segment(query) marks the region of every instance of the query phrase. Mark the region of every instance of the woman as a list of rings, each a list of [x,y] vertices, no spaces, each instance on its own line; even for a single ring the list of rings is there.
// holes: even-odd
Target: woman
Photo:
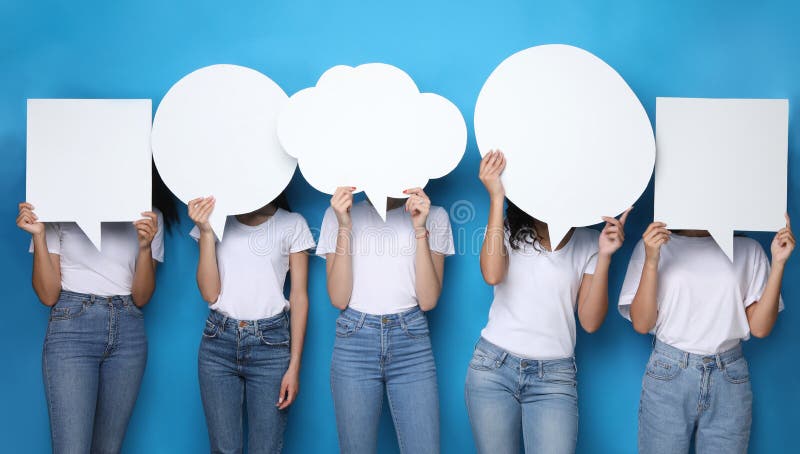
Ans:
[[[752,396],[747,363],[742,354],[741,342],[751,336],[764,337],[769,334],[782,307],[780,289],[785,265],[795,245],[787,214],[785,227],[772,240],[772,267],[758,242],[744,237],[735,237],[733,262],[724,254],[706,230],[668,230],[666,224],[659,222],[650,224],[634,251],[627,272],[619,302],[620,313],[631,321],[636,332],[655,334],[654,345],[643,381],[639,415],[639,450],[643,453],[687,453],[695,433],[695,450],[704,453],[747,453],[752,415]]]
[[[299,387],[299,373],[308,313],[307,277],[308,271],[308,249],[314,248],[314,241],[302,215],[290,212],[283,193],[278,199],[252,213],[227,217],[223,242],[217,241],[208,221],[216,202],[213,197],[194,199],[188,203],[189,217],[197,224],[190,234],[199,243],[197,281],[201,296],[211,306],[199,350],[198,367],[201,393],[212,453],[241,452],[243,443],[243,407],[247,409],[249,453],[272,453],[281,452],[288,408],[295,400]],[[288,301],[284,295],[284,283],[289,270],[291,288]]]
[[[525,452],[572,453],[576,447],[578,418],[576,384],[576,367],[573,355],[576,334],[575,319],[576,306],[581,325],[588,332],[594,332],[601,326],[607,311],[608,272],[612,254],[621,246],[624,239],[624,225],[629,209],[619,220],[604,216],[606,224],[601,233],[585,228],[572,229],[555,249],[551,245],[546,224],[526,214],[510,202],[503,219],[504,190],[500,177],[506,165],[505,157],[499,150],[486,153],[481,162],[479,175],[490,196],[490,210],[487,229],[480,255],[481,270],[485,281],[495,288],[487,326],[483,329],[468,370],[465,388],[465,398],[478,453],[519,453],[519,439],[523,439]]]
[[[31,203],[19,203],[18,227],[31,234],[33,259],[32,281],[34,290],[42,303],[51,308],[42,357],[43,374],[54,453],[91,452],[115,453],[120,451],[128,423],[139,391],[147,356],[147,342],[141,308],[148,303],[155,289],[156,263],[164,261],[163,225],[178,218],[169,194],[155,173],[153,195],[160,210],[141,213],[144,218],[132,223],[110,222],[101,224],[102,250],[98,250],[74,222],[40,223]]]
[[[386,389],[401,452],[419,454],[439,452],[439,416],[436,372],[425,312],[435,308],[442,288],[445,255],[454,254],[451,228],[446,210],[433,206],[421,188],[407,189],[408,200],[389,199],[385,223],[368,201],[353,205],[353,187],[340,187],[335,191],[324,217],[316,253],[326,259],[328,293],[333,305],[342,311],[336,323],[336,334],[331,371],[331,381],[340,446],[342,453],[371,453],[376,451],[379,417]]]

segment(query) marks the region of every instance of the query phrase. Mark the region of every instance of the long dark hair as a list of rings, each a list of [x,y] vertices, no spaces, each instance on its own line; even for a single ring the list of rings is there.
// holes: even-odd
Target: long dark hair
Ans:
[[[170,232],[173,225],[179,222],[179,218],[176,199],[166,186],[156,168],[153,161],[151,167],[152,191],[152,203],[154,207],[161,211],[164,223],[165,231]]]
[[[539,246],[540,238],[534,226],[534,218],[526,213],[508,199],[506,199],[507,205],[504,225],[509,234],[509,242],[512,249],[516,250],[520,249],[523,245],[529,244],[538,250]]]

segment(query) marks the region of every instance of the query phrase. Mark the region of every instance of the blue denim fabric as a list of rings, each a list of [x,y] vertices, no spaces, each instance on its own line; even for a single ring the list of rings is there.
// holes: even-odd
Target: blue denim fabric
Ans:
[[[576,365],[573,357],[553,360],[534,360],[518,357],[482,338],[478,342],[468,369],[465,388],[465,398],[477,451],[486,454],[518,454],[520,450],[519,441],[523,438],[525,453],[574,453],[577,441],[578,421]]]
[[[279,397],[281,382],[290,362],[290,335],[288,311],[270,318],[254,321],[235,320],[215,311],[211,311],[204,330],[198,356],[198,371],[201,394],[208,430],[212,453],[241,453],[243,448],[243,407],[246,407],[248,422],[248,453],[281,453],[288,409],[280,410],[276,407]]]
[[[644,375],[639,414],[639,451],[644,454],[687,453],[694,434],[696,452],[706,454],[734,454],[747,452],[752,416],[752,394],[749,376],[749,369],[740,346],[719,354],[705,356],[687,353],[657,340]]]
[[[433,357],[426,315],[417,307],[402,313],[386,315],[370,315],[348,308],[342,312],[336,322],[336,332],[331,371],[331,383],[341,453],[349,454],[374,453],[377,448],[378,428],[385,388],[401,452],[412,454],[438,453],[440,449],[439,405],[435,363]]]
[[[147,358],[147,344],[142,311],[134,305],[130,296],[105,297],[62,291],[58,301],[52,308],[42,355],[42,368],[51,428],[53,453],[119,453],[129,421],[137,398]]]

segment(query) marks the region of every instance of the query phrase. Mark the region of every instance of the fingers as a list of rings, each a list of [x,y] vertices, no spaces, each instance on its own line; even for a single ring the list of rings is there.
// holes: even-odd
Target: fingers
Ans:
[[[505,169],[506,159],[502,152],[498,150],[492,150],[484,156],[481,162],[479,174],[481,177],[494,176],[499,175]]]
[[[282,410],[289,407],[295,400],[298,392],[295,386],[289,383],[282,384],[278,402],[276,405],[278,409]]]
[[[786,227],[787,229],[791,229],[791,223],[790,218],[787,211],[787,213],[785,213]]]
[[[662,222],[652,222],[647,228],[641,237],[645,238],[653,231],[657,229],[664,229],[666,226],[666,224]]]
[[[288,382],[283,382],[279,393],[279,397],[278,401],[276,405],[280,408],[282,404],[283,404],[287,397],[289,386]]]
[[[18,208],[20,211],[24,209],[27,209],[32,211],[34,210],[34,206],[31,204],[27,202],[22,202],[18,204]]]
[[[619,222],[624,226],[625,222],[626,223],[628,216],[632,210],[633,209],[633,205],[626,210],[624,211],[620,217]]]
[[[403,193],[409,195],[416,195],[423,198],[428,199],[428,197],[422,189],[423,188],[415,187],[417,188],[412,188],[404,190]]]

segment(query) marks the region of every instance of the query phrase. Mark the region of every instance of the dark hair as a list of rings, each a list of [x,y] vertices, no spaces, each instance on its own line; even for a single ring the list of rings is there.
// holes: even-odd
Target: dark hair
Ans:
[[[164,223],[165,231],[170,232],[172,225],[179,222],[179,218],[176,200],[174,196],[165,185],[153,162],[151,165],[152,189],[152,203],[154,207],[161,211]]]
[[[540,238],[534,226],[534,218],[526,213],[506,198],[507,205],[506,209],[505,228],[509,234],[509,242],[512,249],[517,250],[525,244],[529,244],[538,250],[539,246]]]
[[[274,204],[278,208],[282,209],[291,213],[291,209],[289,205],[285,190],[284,190],[269,204]]]

